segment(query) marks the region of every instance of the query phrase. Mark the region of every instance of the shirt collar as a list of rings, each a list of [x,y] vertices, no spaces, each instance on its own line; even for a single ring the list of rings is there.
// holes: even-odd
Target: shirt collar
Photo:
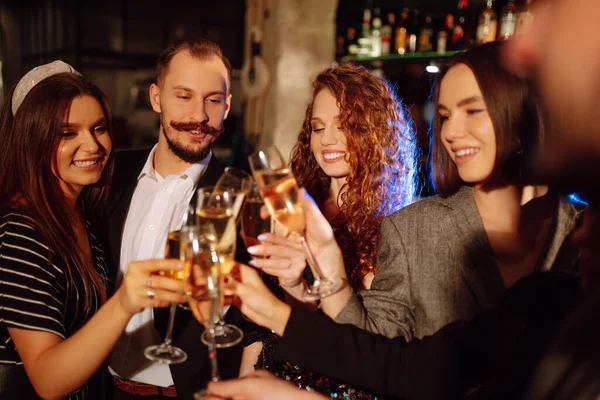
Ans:
[[[179,176],[184,179],[188,177],[192,179],[194,186],[198,183],[201,177],[208,166],[212,157],[212,149],[207,156],[202,160],[198,163],[195,163],[191,165],[182,173]],[[139,175],[138,176],[138,180],[142,178],[143,176],[147,176],[157,181],[160,176],[157,173],[153,166],[153,159],[157,146],[156,144],[150,152],[148,157]]]

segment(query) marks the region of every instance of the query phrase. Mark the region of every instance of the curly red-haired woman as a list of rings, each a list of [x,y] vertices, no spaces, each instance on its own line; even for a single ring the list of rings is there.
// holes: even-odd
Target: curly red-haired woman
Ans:
[[[415,194],[415,140],[411,125],[399,100],[390,86],[384,79],[374,76],[365,68],[351,63],[323,70],[314,80],[312,101],[307,108],[306,115],[291,158],[291,167],[299,185],[306,188],[334,228],[335,235],[344,255],[345,267],[351,288],[356,292],[368,288],[377,270],[375,263],[381,222],[383,218],[413,201]],[[277,276],[287,295],[299,300],[305,283],[303,277],[305,262],[299,242],[294,243],[294,239],[266,234],[261,245],[249,248],[251,254],[268,255],[269,259],[254,259],[253,264],[269,274]],[[372,398],[368,395],[355,391],[312,373],[304,373],[296,367],[274,363],[268,356],[274,341],[269,337],[264,340],[264,347],[257,366],[282,375],[294,374],[294,383],[330,394],[338,393],[346,398]],[[335,296],[331,296],[327,301],[335,304]]]

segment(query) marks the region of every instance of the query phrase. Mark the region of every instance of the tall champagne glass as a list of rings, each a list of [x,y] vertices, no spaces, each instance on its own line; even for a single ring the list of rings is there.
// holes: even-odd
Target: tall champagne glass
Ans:
[[[179,259],[182,263],[183,269],[163,272],[160,274],[166,276],[183,281],[188,279],[190,273],[191,261],[185,257],[186,251],[186,242],[182,241],[181,232],[196,229],[196,215],[194,207],[187,204],[176,205],[169,220],[169,231],[167,238],[165,249],[165,258],[172,258]],[[187,354],[181,349],[172,345],[172,330],[177,306],[176,303],[172,303],[169,312],[169,319],[163,344],[150,346],[145,349],[144,353],[147,358],[151,360],[169,364],[175,364],[184,362],[187,358]]]
[[[270,217],[266,219],[262,219],[260,215],[260,209],[264,206],[264,202],[261,196],[258,187],[254,181],[247,197],[242,211],[241,220],[242,229],[241,230],[242,237],[246,246],[248,247],[260,244],[258,237],[260,234],[272,231],[272,222]],[[253,256],[253,258],[257,258],[257,256]]]
[[[257,184],[260,189],[261,195],[272,217],[280,223],[290,231],[299,234],[309,266],[315,279],[313,284],[307,288],[303,297],[308,300],[316,300],[336,293],[342,286],[342,280],[338,277],[325,278],[306,241],[304,233],[305,225],[305,218],[302,208],[298,203],[298,185],[277,148],[273,146],[249,156],[249,161]]]
[[[224,296],[230,296],[234,294],[233,280],[230,275],[235,264],[235,251],[237,235],[236,223],[232,208],[234,196],[229,190],[217,191],[210,187],[198,188],[197,201],[197,207],[198,223],[200,227],[209,224],[213,226],[215,233],[214,243],[219,256],[220,269],[224,282],[223,292]],[[243,337],[242,331],[235,326],[226,324],[220,315],[215,335],[217,348],[230,347],[240,342]]]
[[[223,293],[222,289],[223,281],[218,253],[216,249],[216,233],[213,225],[209,223],[198,226],[197,230],[186,231],[184,240],[186,244],[186,259],[191,260],[191,270],[186,285],[186,291],[190,308],[195,318],[206,328],[201,340],[208,346],[208,353],[211,369],[211,380],[216,381],[220,380],[216,350],[216,332],[220,318],[220,312],[223,305]],[[194,394],[194,399],[202,399],[210,394],[205,389]]]
[[[232,208],[234,217],[238,222],[240,217],[240,212],[243,207],[245,197],[250,191],[253,180],[250,174],[238,168],[231,167],[227,167],[215,185],[214,190],[218,192],[227,190],[233,194],[233,201]]]

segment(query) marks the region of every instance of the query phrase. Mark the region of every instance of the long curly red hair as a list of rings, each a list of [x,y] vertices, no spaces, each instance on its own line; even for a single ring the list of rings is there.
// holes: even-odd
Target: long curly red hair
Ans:
[[[328,199],[331,180],[318,165],[310,146],[312,129],[311,122],[314,98],[321,90],[329,90],[337,99],[341,129],[346,134],[350,172],[341,192],[340,218],[346,222],[345,229],[336,236],[344,254],[349,280],[355,289],[359,287],[365,274],[375,270],[375,261],[381,222],[384,217],[411,203],[414,199],[416,188],[416,142],[411,123],[398,98],[386,80],[373,75],[364,67],[348,63],[326,69],[317,76],[313,83],[313,96],[291,157],[292,171],[300,186],[304,186],[320,205]]]

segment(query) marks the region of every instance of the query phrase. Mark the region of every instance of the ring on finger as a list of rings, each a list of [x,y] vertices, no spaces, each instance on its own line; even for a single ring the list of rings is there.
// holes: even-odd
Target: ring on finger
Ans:
[[[149,300],[153,300],[156,294],[154,290],[150,289],[148,289],[146,293]]]
[[[151,287],[152,287],[152,280],[151,276],[148,276],[146,280],[146,286]]]

